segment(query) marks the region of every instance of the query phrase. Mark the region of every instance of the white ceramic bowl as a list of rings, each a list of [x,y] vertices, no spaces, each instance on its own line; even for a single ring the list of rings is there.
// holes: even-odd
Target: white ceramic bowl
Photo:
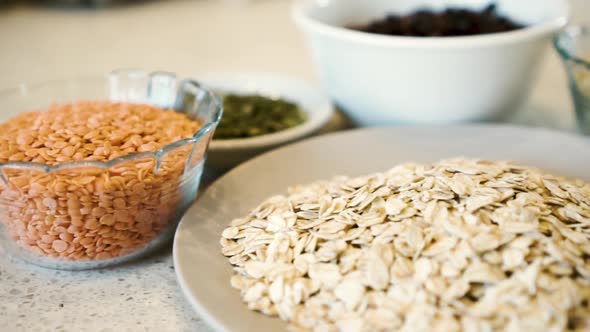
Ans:
[[[401,123],[449,123],[497,118],[504,111],[514,110],[526,96],[545,48],[552,35],[567,23],[569,10],[567,0],[496,0],[500,13],[526,25],[526,28],[506,33],[459,37],[400,37],[371,34],[347,29],[343,26],[367,22],[390,13],[408,14],[420,8],[443,9],[450,6],[481,9],[492,1],[490,0],[304,0],[294,4],[293,16],[296,23],[303,31],[322,80],[328,92],[335,102],[344,109],[357,124],[366,126]]]
[[[261,153],[277,147],[306,137],[318,131],[330,120],[334,113],[330,100],[320,89],[298,79],[267,73],[213,73],[199,76],[201,82],[213,91],[221,93],[246,94],[258,94],[269,97],[279,97],[297,103],[307,115],[307,120],[301,125],[282,131],[250,138],[230,139],[219,140],[215,139],[210,144],[208,155],[207,166],[222,170],[228,169]]]

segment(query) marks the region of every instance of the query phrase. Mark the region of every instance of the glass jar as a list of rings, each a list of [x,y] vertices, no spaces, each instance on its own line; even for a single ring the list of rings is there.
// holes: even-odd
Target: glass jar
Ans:
[[[554,44],[558,52],[561,57],[567,72],[570,90],[574,103],[578,127],[580,131],[586,135],[590,135],[590,26],[570,26],[556,36]]]

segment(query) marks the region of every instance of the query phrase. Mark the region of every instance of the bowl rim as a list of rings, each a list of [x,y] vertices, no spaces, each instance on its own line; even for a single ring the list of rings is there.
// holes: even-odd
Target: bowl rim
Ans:
[[[469,36],[443,37],[415,37],[382,35],[358,31],[325,23],[311,17],[308,11],[314,6],[318,6],[320,0],[295,0],[291,7],[291,16],[297,26],[304,30],[335,39],[373,46],[391,48],[412,48],[421,49],[434,48],[457,49],[472,48],[520,42],[559,31],[567,25],[571,17],[571,11],[569,2],[565,0],[555,0],[562,6],[562,12],[556,14],[553,18],[516,30],[507,32]]]
[[[255,81],[257,78],[261,80],[274,80],[290,83],[314,92],[321,101],[318,106],[311,109],[307,108],[301,105],[301,99],[289,99],[293,102],[296,103],[307,116],[305,120],[302,124],[283,130],[273,133],[247,138],[225,139],[212,139],[209,150],[218,152],[237,150],[262,149],[290,142],[307,136],[319,130],[330,120],[334,113],[334,108],[329,98],[317,87],[304,80],[286,75],[269,72],[216,72],[204,74],[201,79],[203,85],[213,91],[217,90],[237,93],[241,92],[231,89],[226,89],[213,85],[222,85],[224,81],[232,79],[234,83],[249,78]],[[261,88],[260,94],[265,95],[265,88]],[[281,91],[277,94],[281,97]],[[215,84],[208,85],[213,82]]]
[[[174,78],[180,87],[184,82],[193,84],[203,91],[211,98],[214,115],[212,119],[202,124],[192,137],[181,139],[163,146],[155,152],[137,152],[117,157],[107,161],[78,160],[63,162],[53,165],[44,163],[24,161],[16,161],[0,162],[0,179],[6,183],[5,175],[3,171],[5,168],[31,170],[41,170],[47,173],[80,168],[102,168],[107,169],[125,162],[146,158],[156,158],[158,161],[169,152],[177,148],[186,144],[195,144],[208,134],[215,129],[220,120],[223,113],[223,108],[219,97],[198,81],[191,78],[187,78],[181,79],[174,73],[163,71],[153,71],[151,72],[139,69],[133,69],[123,68],[114,70],[102,75],[89,75],[75,76],[70,78],[58,79],[27,83],[21,83],[16,86],[0,89],[0,98],[15,94],[21,93],[26,89],[39,89],[49,85],[60,84],[69,84],[76,82],[104,79],[107,83],[109,78],[115,75],[127,74],[132,75],[146,75],[147,77],[164,74]],[[138,104],[131,100],[130,104]],[[188,159],[191,160],[193,151],[191,154]],[[9,117],[6,121],[10,121]]]

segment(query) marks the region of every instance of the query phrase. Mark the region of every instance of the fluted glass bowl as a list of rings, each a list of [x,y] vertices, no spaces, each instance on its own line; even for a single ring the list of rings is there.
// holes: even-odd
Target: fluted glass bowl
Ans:
[[[179,79],[173,74],[161,72],[150,73],[139,70],[117,70],[105,76],[20,86],[0,93],[1,123],[22,112],[47,109],[50,105],[85,100],[92,100],[148,104],[184,113],[203,124],[193,137],[172,143],[155,152],[136,153],[119,157],[108,162],[86,161],[65,162],[54,166],[30,162],[12,162],[0,163],[0,242],[6,252],[35,264],[51,268],[75,270],[97,268],[120,263],[139,257],[155,249],[170,239],[183,213],[196,198],[209,143],[222,114],[222,107],[219,99],[211,92],[203,88],[195,80]]]

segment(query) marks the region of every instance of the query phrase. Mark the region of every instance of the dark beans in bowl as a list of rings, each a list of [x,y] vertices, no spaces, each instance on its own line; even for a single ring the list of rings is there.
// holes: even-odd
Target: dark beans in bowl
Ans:
[[[426,9],[420,10],[408,15],[403,15],[391,14],[382,19],[376,20],[364,25],[349,26],[352,29],[369,33],[397,36],[428,37],[447,37],[466,36],[507,32],[524,28],[526,26],[499,14],[496,4],[491,4],[479,11],[461,8],[449,8],[441,12],[437,12]]]

